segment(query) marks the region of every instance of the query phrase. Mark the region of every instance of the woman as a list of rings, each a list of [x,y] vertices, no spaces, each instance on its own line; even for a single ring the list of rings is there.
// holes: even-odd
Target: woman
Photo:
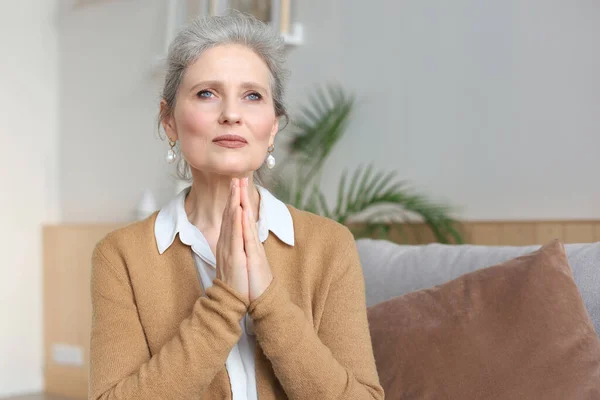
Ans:
[[[198,19],[180,32],[169,49],[167,74],[161,103],[160,122],[170,142],[167,159],[172,163],[178,156],[192,174],[192,184],[158,212],[144,220],[111,233],[96,245],[92,261],[92,320],[89,399],[383,399],[384,393],[378,381],[367,322],[363,276],[353,237],[348,229],[334,221],[287,206],[254,182],[254,174],[267,158],[270,167],[279,118],[287,115],[282,101],[284,69],[282,40],[263,23],[245,14],[234,13],[226,16]]]

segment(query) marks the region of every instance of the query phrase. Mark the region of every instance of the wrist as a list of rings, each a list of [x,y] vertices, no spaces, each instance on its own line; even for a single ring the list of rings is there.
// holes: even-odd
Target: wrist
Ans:
[[[239,303],[243,304],[246,311],[250,303],[247,296],[237,290],[229,283],[218,278],[213,279],[213,286],[218,287],[224,290],[233,298]]]

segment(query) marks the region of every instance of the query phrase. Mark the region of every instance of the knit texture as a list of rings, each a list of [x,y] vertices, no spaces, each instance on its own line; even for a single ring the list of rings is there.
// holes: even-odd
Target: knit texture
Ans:
[[[376,369],[367,319],[364,280],[354,238],[347,228],[329,219],[296,209],[288,204],[294,224],[295,246],[288,246],[271,233],[264,244],[274,278],[270,285],[260,297],[251,302],[244,301],[238,292],[217,278],[203,296],[190,248],[177,239],[162,256],[158,252],[154,235],[155,213],[146,219],[112,232],[98,243],[92,257],[91,293],[92,311],[89,399],[231,399],[231,388],[225,364],[228,354],[242,335],[241,320],[247,311],[253,320],[257,341],[255,359],[258,397],[262,400],[275,399],[384,399],[384,394]]]

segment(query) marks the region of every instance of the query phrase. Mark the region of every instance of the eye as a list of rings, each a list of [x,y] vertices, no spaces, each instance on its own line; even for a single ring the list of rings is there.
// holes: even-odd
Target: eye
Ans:
[[[251,100],[256,101],[262,99],[262,97],[259,93],[255,92],[252,92],[245,97],[247,97]]]
[[[213,93],[207,90],[203,90],[199,92],[198,92],[197,96],[203,98],[210,98],[213,94]]]

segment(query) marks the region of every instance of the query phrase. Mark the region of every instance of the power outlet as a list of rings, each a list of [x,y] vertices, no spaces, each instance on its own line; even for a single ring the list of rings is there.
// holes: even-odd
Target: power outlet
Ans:
[[[65,344],[52,344],[52,356],[55,363],[60,365],[73,366],[83,366],[83,351],[82,347]]]

